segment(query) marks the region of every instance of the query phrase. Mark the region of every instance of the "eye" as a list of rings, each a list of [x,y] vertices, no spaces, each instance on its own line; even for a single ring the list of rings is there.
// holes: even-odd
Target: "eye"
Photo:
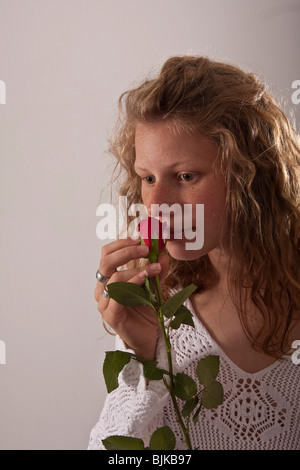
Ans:
[[[185,173],[180,175],[179,174],[179,178],[183,181],[188,182],[193,180],[195,176],[193,174],[189,173]]]
[[[155,182],[155,178],[152,176],[149,176],[142,178],[144,181],[146,181],[146,183],[150,185],[154,183]]]

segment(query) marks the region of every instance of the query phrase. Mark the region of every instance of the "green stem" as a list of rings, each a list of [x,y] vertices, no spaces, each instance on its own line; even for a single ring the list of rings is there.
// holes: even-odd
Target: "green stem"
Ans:
[[[187,445],[189,450],[192,450],[192,446],[190,440],[188,428],[185,425],[181,415],[174,391],[174,377],[172,360],[171,347],[169,336],[166,331],[164,323],[164,316],[162,310],[162,296],[158,274],[157,276],[156,274],[155,279],[156,288],[159,302],[159,320],[164,338],[165,343],[166,347],[169,370],[170,383],[168,387],[171,397],[177,418],[184,435]]]
[[[155,281],[157,293],[159,302],[160,309],[161,311],[162,303],[162,295],[160,285],[159,277],[157,274],[155,277]],[[161,314],[162,316],[162,311]]]
[[[171,390],[170,392],[173,404],[177,417],[179,423],[183,432],[187,445],[189,450],[193,450],[192,447],[190,440],[189,433],[189,432],[184,423],[182,418],[174,392]]]

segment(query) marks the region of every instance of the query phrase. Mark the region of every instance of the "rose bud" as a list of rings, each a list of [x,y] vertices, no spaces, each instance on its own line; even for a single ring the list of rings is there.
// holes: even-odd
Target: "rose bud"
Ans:
[[[165,242],[163,236],[164,225],[160,220],[153,217],[148,218],[143,220],[138,224],[138,228],[141,236],[141,243],[149,247],[149,253],[147,257],[151,263],[157,262],[158,256],[163,250],[165,246]]]

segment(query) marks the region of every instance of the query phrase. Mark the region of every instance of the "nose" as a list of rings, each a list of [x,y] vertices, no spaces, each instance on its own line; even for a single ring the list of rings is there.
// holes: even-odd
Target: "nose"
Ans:
[[[157,206],[161,206],[162,204],[166,204],[170,206],[179,201],[178,200],[178,195],[172,186],[164,182],[161,183],[157,182],[151,188],[151,189],[147,191],[143,198],[143,202],[147,209],[149,216],[157,214],[156,210]]]

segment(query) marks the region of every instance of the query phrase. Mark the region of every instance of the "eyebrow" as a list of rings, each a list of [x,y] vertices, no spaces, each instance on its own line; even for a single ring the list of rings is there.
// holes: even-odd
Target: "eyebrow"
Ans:
[[[149,171],[145,168],[141,167],[137,165],[133,165],[135,166],[133,167],[136,172],[136,170]]]
[[[193,166],[193,167],[197,165],[197,166],[199,165],[194,163],[196,162],[185,161],[181,161],[174,164],[170,165],[170,168],[175,168],[180,166],[189,165]],[[142,167],[138,165],[134,164],[134,170],[149,171],[149,169]],[[199,170],[200,172],[200,169]]]

